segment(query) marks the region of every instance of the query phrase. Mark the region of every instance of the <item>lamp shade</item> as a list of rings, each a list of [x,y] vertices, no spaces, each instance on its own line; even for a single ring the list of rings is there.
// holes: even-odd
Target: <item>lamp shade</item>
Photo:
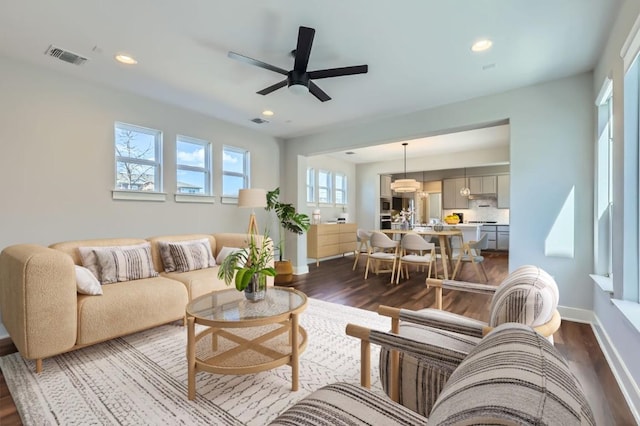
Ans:
[[[266,190],[262,189],[253,188],[249,189],[240,189],[238,199],[238,207],[245,208],[263,208],[267,206],[266,195]]]
[[[391,184],[391,189],[398,193],[404,193],[415,192],[422,187],[420,183],[413,179],[398,179]]]

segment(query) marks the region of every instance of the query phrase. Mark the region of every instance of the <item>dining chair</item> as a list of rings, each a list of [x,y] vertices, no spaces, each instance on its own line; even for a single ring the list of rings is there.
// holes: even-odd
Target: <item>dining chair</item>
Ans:
[[[413,233],[406,233],[401,240],[401,253],[398,262],[398,272],[396,275],[396,284],[398,284],[400,275],[403,274],[403,266],[405,267],[406,275],[406,279],[409,279],[409,265],[415,265],[423,268],[428,265],[428,271],[427,278],[431,277],[433,264],[436,258],[435,248],[435,244],[428,242],[420,235]]]
[[[371,232],[364,229],[357,229],[357,236],[358,246],[355,252],[355,257],[354,264],[352,269],[355,270],[358,264],[359,258],[361,254],[367,254],[369,249],[369,243],[371,235]]]
[[[365,272],[365,279],[367,279],[370,266],[373,261],[374,265],[374,271],[377,275],[381,272],[391,272],[391,283],[393,283],[398,258],[399,246],[399,241],[394,241],[385,234],[379,231],[372,231],[369,243],[369,247]],[[391,264],[391,269],[380,269],[380,264],[382,263]]]
[[[461,272],[464,263],[471,263],[475,270],[478,279],[482,279],[480,272],[481,270],[486,284],[489,280],[484,265],[484,256],[482,256],[482,250],[487,248],[488,238],[487,233],[483,233],[478,241],[470,241],[466,243],[463,243],[462,248],[457,251],[453,250],[453,258],[457,259],[455,268],[452,275],[452,279],[454,280],[458,272]]]

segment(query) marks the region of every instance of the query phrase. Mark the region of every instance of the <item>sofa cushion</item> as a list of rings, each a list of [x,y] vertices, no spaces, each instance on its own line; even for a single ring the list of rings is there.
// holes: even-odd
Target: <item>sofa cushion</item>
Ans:
[[[100,282],[92,272],[88,269],[82,266],[75,265],[75,271],[77,292],[81,294],[94,295],[102,295],[103,293]]]
[[[312,393],[278,416],[270,425],[280,425],[284,426],[297,425],[383,425],[387,426],[400,425],[426,425],[426,419],[421,416],[381,395],[376,394],[369,390],[353,384],[345,383],[335,383],[323,387]]]
[[[174,272],[166,270],[160,250],[160,243],[172,243],[185,242],[203,239],[207,239],[210,245],[211,251],[214,256],[217,252],[216,238],[212,235],[206,234],[181,234],[177,235],[167,235],[151,237],[147,238],[147,241],[151,243],[151,250],[154,266],[157,272]]]
[[[174,271],[185,272],[212,267],[217,264],[212,254],[210,245],[207,239],[202,239],[193,241],[176,243],[168,243],[170,256],[175,267]]]
[[[186,287],[189,298],[191,300],[208,293],[221,290],[228,288],[234,288],[226,286],[225,282],[217,277],[219,266],[214,267],[185,272],[181,272],[161,273],[162,276],[181,282]]]
[[[120,248],[102,248],[98,247],[93,250],[97,258],[100,269],[100,280],[102,284],[107,284],[132,280],[136,280],[158,276],[152,264],[150,248],[150,244],[147,242],[144,246],[126,249]]]
[[[550,342],[527,326],[513,323],[508,323],[498,327],[489,334],[474,348],[450,377],[429,416],[429,423],[441,425],[456,424],[550,424],[567,426],[578,425],[596,425],[593,415],[584,395],[563,357]]]
[[[114,283],[103,287],[103,295],[99,297],[83,295],[78,295],[78,303],[77,307],[78,317],[77,345],[87,345],[135,332],[183,318],[187,301],[187,294],[182,283],[162,277],[156,277],[138,280]]]

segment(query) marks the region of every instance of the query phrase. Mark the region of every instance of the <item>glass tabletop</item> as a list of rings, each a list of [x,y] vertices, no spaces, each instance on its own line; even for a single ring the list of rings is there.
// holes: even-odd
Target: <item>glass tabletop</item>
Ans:
[[[189,303],[186,308],[187,315],[203,320],[221,322],[239,322],[267,318],[289,313],[305,306],[307,302],[307,298],[305,294],[294,289],[276,286],[267,288],[265,300],[257,302],[251,302],[245,299],[244,293],[233,288],[215,292],[198,297]]]

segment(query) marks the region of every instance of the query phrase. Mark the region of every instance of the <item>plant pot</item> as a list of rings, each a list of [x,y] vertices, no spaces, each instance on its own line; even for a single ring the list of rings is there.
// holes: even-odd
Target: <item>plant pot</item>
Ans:
[[[293,271],[291,262],[288,260],[281,261],[275,261],[274,264],[277,274],[274,279],[274,283],[277,284],[290,283],[293,279]]]
[[[246,300],[253,302],[257,302],[265,299],[266,295],[267,285],[267,276],[263,274],[254,274],[252,278],[247,286],[244,291]]]

